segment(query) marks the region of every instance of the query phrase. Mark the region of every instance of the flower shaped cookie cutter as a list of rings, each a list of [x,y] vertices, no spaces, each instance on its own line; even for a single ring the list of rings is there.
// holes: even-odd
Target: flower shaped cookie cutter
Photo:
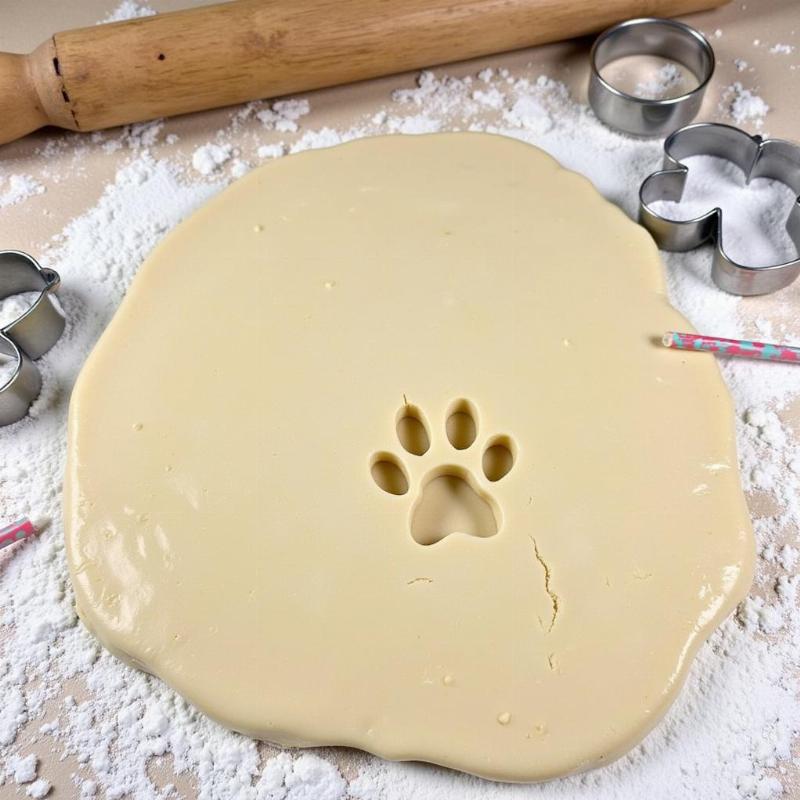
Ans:
[[[22,251],[0,251],[0,299],[27,292],[39,292],[37,299],[20,317],[0,329],[0,356],[15,362],[12,374],[4,383],[0,383],[0,426],[12,424],[23,418],[41,389],[41,377],[33,361],[49,350],[59,338],[65,327],[65,319],[53,302],[51,295],[60,285],[60,277],[54,270],[43,268],[30,256]]]
[[[789,186],[798,197],[791,210],[786,223],[786,228],[800,255],[800,145],[781,139],[764,139],[757,135],[752,136],[738,128],[718,123],[698,123],[685,126],[675,131],[665,140],[663,169],[648,176],[640,187],[639,222],[652,234],[660,249],[685,252],[711,240],[715,245],[711,277],[719,288],[736,295],[758,295],[772,292],[790,285],[800,273],[800,256],[782,263],[758,267],[737,263],[728,256],[723,248],[722,209],[715,208],[700,216],[689,220],[670,220],[650,209],[650,204],[659,200],[680,201],[690,169],[680,160],[695,155],[712,155],[728,160],[743,170],[747,183],[756,178],[771,178]]]

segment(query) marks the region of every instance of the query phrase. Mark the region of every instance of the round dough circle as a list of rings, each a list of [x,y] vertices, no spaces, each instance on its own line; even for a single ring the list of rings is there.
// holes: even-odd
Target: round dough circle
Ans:
[[[109,649],[168,682],[206,713],[235,730],[286,745],[347,744],[393,759],[422,759],[504,781],[540,780],[606,763],[639,741],[672,702],[697,648],[750,587],[754,544],[738,476],[731,403],[712,356],[678,354],[656,344],[663,331],[691,327],[666,301],[657,252],[647,233],[599,195],[585,178],[564,170],[538,149],[500,136],[449,134],[375,138],[277,160],[247,175],[176,228],[151,255],[81,374],[71,405],[66,499],[67,547],[80,616]]]

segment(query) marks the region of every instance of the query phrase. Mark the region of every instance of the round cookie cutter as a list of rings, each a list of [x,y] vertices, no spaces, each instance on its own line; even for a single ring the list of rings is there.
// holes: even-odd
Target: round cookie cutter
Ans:
[[[707,86],[714,72],[715,60],[713,49],[703,35],[691,27],[679,21],[656,18],[639,18],[623,22],[604,31],[593,44],[590,55],[589,103],[599,119],[609,126],[633,135],[645,137],[665,135],[690,122],[698,112]],[[659,56],[681,64],[694,74],[699,84],[695,88],[679,96],[666,99],[651,99],[638,97],[619,90],[601,76],[600,70],[613,61],[631,55]]]

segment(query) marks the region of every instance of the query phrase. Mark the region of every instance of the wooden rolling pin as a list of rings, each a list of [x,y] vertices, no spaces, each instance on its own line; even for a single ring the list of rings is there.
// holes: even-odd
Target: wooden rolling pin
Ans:
[[[0,54],[0,145],[48,124],[76,131],[88,131],[329,86],[593,33],[625,18],[640,16],[672,16],[723,5],[728,0],[238,0],[228,3],[57,33],[29,55]]]

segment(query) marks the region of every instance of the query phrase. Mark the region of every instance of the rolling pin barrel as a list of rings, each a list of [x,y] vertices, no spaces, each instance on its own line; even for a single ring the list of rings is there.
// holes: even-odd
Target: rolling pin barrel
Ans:
[[[601,3],[578,0],[269,0],[239,0],[227,3],[58,33],[27,57],[0,53],[0,143],[10,141],[48,123],[81,132],[313,89],[549,42],[594,32],[622,19],[643,14],[671,16],[720,5],[727,0],[607,0]]]

